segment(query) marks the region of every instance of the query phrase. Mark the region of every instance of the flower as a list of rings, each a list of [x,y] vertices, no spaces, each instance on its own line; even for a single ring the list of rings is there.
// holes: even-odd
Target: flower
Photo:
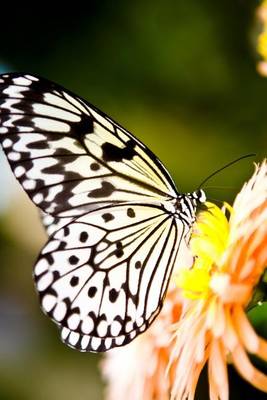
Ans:
[[[169,400],[171,388],[174,382],[174,367],[172,366],[168,374],[166,374],[167,367],[171,354],[171,341],[172,333],[171,328],[173,323],[179,319],[181,311],[181,304],[178,291],[173,286],[165,300],[163,308],[159,316],[147,331],[125,347],[117,348],[110,350],[106,355],[102,365],[102,372],[104,377],[107,382],[106,397],[109,400]]]
[[[258,62],[257,67],[258,73],[265,77],[267,76],[267,1],[263,0],[261,4],[258,8],[257,11],[257,15],[258,19],[261,23],[262,27],[262,30],[258,37],[257,50],[259,54],[262,58],[262,60]]]
[[[205,203],[206,209],[200,212],[194,225],[190,246],[195,258],[193,266],[189,268],[180,268],[176,273],[161,313],[150,329],[125,348],[117,349],[108,354],[103,367],[108,383],[107,396],[108,400],[122,399],[137,400],[193,400],[201,370],[207,365],[210,400],[228,400],[229,396],[227,369],[227,363],[232,363],[243,378],[259,389],[267,392],[267,377],[251,363],[248,354],[253,354],[267,362],[267,342],[256,334],[246,314],[246,310],[254,291],[267,265],[267,164],[265,160],[260,166],[256,166],[256,171],[237,196],[232,207],[225,203],[222,209],[209,202]]]

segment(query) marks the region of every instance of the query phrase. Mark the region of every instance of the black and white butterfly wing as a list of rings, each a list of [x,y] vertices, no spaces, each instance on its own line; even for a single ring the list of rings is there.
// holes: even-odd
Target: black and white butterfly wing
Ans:
[[[42,251],[35,268],[36,286],[40,294],[42,307],[49,316],[62,327],[62,338],[69,345],[82,351],[105,351],[113,347],[126,344],[149,326],[160,311],[174,264],[185,229],[181,222],[179,227],[174,219],[159,207],[133,203],[104,208],[84,214],[54,233]]]
[[[102,351],[127,343],[148,327],[160,310],[172,270],[176,261],[179,247],[190,227],[174,216],[174,204],[178,195],[170,176],[155,155],[133,136],[107,116],[85,101],[59,86],[46,80],[30,75],[9,74],[0,76],[0,140],[15,175],[32,200],[43,211],[43,221],[51,237],[39,256],[34,272],[43,310],[61,327],[63,340],[68,344],[83,351]]]
[[[28,75],[1,75],[0,82],[0,136],[2,145],[15,175],[36,205],[45,212],[60,217],[72,217],[108,204],[129,201],[159,202],[176,196],[175,187],[168,173],[151,151],[124,129],[90,104],[50,81]]]

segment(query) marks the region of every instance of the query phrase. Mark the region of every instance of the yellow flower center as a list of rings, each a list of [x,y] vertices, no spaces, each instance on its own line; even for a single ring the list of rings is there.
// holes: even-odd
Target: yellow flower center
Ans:
[[[180,270],[176,278],[176,285],[182,290],[183,296],[192,299],[207,298],[210,291],[210,281],[213,273],[220,272],[220,261],[223,253],[227,247],[229,236],[229,223],[225,213],[226,210],[233,212],[229,204],[225,203],[223,208],[221,209],[211,202],[205,202],[206,210],[200,212],[194,225],[191,239],[190,246],[195,258],[192,268],[188,269],[185,268]]]
[[[267,58],[267,32],[266,28],[265,28],[264,32],[261,33],[258,38],[258,51],[261,56],[266,60]]]
[[[264,60],[267,60],[267,1],[265,0],[261,3],[261,4],[258,9],[258,15],[262,23],[262,31],[259,35],[258,38],[257,49],[258,53],[262,56]]]

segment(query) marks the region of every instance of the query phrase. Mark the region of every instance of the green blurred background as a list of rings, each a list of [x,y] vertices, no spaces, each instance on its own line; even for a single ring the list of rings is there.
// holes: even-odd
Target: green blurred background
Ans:
[[[131,131],[150,147],[164,163],[174,178],[180,191],[193,191],[205,177],[231,160],[248,153],[255,152],[259,161],[266,155],[267,141],[267,80],[257,75],[255,66],[257,61],[255,46],[259,26],[255,19],[257,1],[227,0],[216,2],[212,0],[166,1],[161,0],[147,1],[87,1],[86,6],[76,2],[58,9],[53,5],[36,3],[36,9],[26,5],[1,7],[0,40],[0,71],[22,71],[35,73],[57,82],[87,99]],[[56,327],[40,311],[31,276],[33,263],[40,248],[45,241],[45,235],[39,222],[38,213],[14,179],[1,152],[0,157],[0,393],[0,400],[49,399],[99,400],[103,398],[103,388],[97,368],[101,357],[93,354],[80,354],[61,344]],[[206,185],[209,198],[231,201],[247,177],[251,176],[253,159],[244,160],[219,174]],[[231,372],[231,399],[266,399],[267,396],[249,387]],[[199,399],[207,399],[207,395],[199,394]],[[202,383],[205,391],[205,377]]]

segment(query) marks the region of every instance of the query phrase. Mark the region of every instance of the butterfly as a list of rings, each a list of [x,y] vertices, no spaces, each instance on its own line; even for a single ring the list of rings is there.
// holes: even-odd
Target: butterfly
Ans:
[[[205,193],[200,189],[190,194],[179,194],[168,172],[156,156],[141,142],[121,126],[91,104],[55,83],[31,74],[12,73],[0,75],[0,141],[15,176],[31,199],[41,210],[43,222],[49,237],[37,260],[34,269],[34,278],[42,309],[60,328],[62,340],[71,347],[83,351],[99,352],[127,344],[149,327],[161,310],[172,273],[184,256],[184,251],[187,247],[198,204],[205,202]]]

